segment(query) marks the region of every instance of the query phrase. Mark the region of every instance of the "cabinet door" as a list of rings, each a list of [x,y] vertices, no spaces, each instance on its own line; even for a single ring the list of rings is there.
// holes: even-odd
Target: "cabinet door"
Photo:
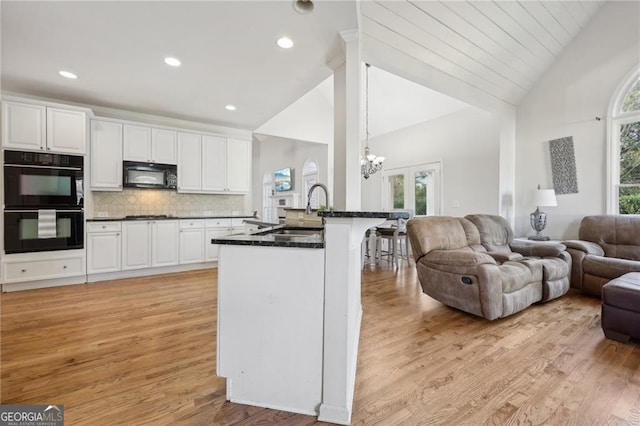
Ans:
[[[180,232],[180,264],[195,263],[199,263],[204,261],[204,229],[182,229]]]
[[[151,267],[151,247],[150,245],[151,239],[149,222],[143,221],[122,222],[122,270],[127,270]]]
[[[205,236],[205,248],[206,246],[205,255],[205,261],[209,262],[213,261],[217,261],[219,253],[219,244],[211,244],[211,239],[216,238],[223,237],[229,234],[229,230],[226,228],[212,228],[210,229],[206,229]]]
[[[11,102],[2,102],[2,145],[7,148],[34,150],[44,149],[46,135],[45,114],[46,108],[41,106]]]
[[[152,131],[152,159],[155,163],[166,164],[177,164],[177,154],[176,149],[177,135],[176,131],[153,128]]]
[[[124,124],[123,145],[123,159],[129,161],[152,162],[151,151],[151,129],[147,127],[128,125]]]
[[[110,232],[106,233],[87,233],[87,273],[89,274],[113,272],[120,271],[121,261],[121,239],[120,232]]]
[[[152,246],[151,250],[152,256],[151,266],[155,267],[164,266],[177,265],[179,261],[179,221],[161,221],[152,222]]]
[[[231,139],[227,139],[226,152],[227,150],[226,176],[227,190],[235,192],[249,192],[250,188],[251,156],[251,142],[247,141]]]
[[[86,113],[81,111],[75,111],[52,108],[47,108],[47,121],[46,125],[47,131],[47,149],[56,152],[83,154],[86,152],[87,119]]]
[[[178,135],[178,192],[201,192],[201,135],[196,134],[179,132]]]
[[[226,139],[218,137],[203,135],[202,138],[202,190],[214,192],[224,191],[226,188]]]
[[[91,148],[90,152],[91,170],[91,180],[90,185],[92,190],[98,190],[117,191],[122,190],[122,124],[95,120],[91,120]]]

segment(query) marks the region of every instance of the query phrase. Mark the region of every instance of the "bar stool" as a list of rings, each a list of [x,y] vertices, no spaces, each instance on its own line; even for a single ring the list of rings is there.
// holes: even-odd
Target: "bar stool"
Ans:
[[[376,260],[381,260],[385,256],[395,267],[399,266],[398,259],[401,258],[407,260],[409,263],[409,241],[406,232],[406,224],[407,220],[403,219],[399,219],[396,225],[392,225],[391,227],[380,227],[376,228]],[[385,252],[382,248],[382,241],[387,240],[387,249]]]
[[[372,263],[371,254],[371,244],[375,238],[376,228],[374,227],[367,230],[363,238],[361,248],[361,263],[362,269],[367,264]],[[374,257],[373,262],[376,262],[375,251],[374,252]]]

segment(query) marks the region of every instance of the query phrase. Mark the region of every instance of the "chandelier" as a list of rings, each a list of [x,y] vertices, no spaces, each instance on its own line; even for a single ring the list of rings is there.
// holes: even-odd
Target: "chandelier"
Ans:
[[[370,150],[368,145],[369,137],[369,72],[370,64],[365,63],[366,69],[365,108],[365,119],[366,141],[366,145],[364,151],[364,158],[361,158],[361,173],[366,180],[370,176],[383,168],[383,162],[386,157],[378,157],[370,153]]]

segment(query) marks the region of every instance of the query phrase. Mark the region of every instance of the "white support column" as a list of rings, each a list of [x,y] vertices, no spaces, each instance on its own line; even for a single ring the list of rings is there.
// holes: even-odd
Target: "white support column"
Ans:
[[[505,218],[510,224],[513,229],[515,226],[515,169],[516,145],[516,119],[515,108],[510,108],[499,113],[500,133],[499,164],[499,214]]]
[[[362,74],[361,56],[358,30],[340,32],[344,45],[345,62],[334,69],[334,133],[333,156],[333,205],[338,210],[359,210],[361,206],[360,146],[362,121],[361,116],[361,96]]]

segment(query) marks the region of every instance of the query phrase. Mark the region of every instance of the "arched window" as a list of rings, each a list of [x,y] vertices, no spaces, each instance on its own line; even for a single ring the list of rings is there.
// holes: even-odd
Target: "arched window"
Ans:
[[[272,197],[273,189],[273,182],[272,173],[266,172],[263,177],[263,215],[262,220],[266,222],[270,222],[275,223],[273,219],[273,201]]]
[[[638,69],[622,84],[615,94],[610,107],[611,124],[609,130],[610,147],[609,151],[610,165],[609,179],[610,183],[609,187],[610,191],[607,202],[607,213],[614,214],[640,214],[640,69]]]
[[[308,160],[303,164],[302,177],[304,193],[303,192],[302,196],[305,201],[309,190],[313,184],[319,182],[319,170],[317,162],[314,160]],[[314,191],[310,203],[312,208],[319,208],[318,191]]]

